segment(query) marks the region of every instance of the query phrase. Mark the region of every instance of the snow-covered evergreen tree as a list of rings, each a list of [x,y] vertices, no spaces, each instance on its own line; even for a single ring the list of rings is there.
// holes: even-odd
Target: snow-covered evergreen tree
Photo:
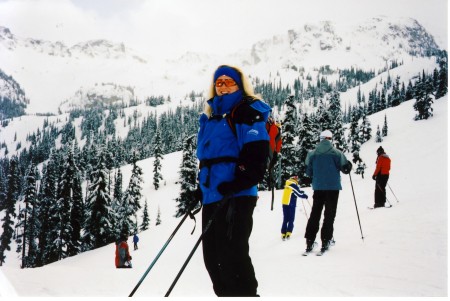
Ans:
[[[282,140],[281,159],[282,173],[281,171],[282,179],[281,178],[282,183],[288,179],[291,175],[297,174],[298,170],[298,164],[297,149],[294,143],[295,142],[296,132],[295,121],[297,118],[297,110],[294,103],[294,96],[289,96],[286,101],[286,111],[284,119],[282,123]]]
[[[161,213],[160,208],[158,205],[157,218],[156,216],[156,221],[155,225],[157,226],[161,224],[162,222],[161,217]]]
[[[122,218],[120,212],[121,214],[121,210],[123,199],[123,190],[122,186],[123,184],[123,180],[121,170],[122,169],[118,168],[114,178],[114,183],[113,196],[112,205],[113,217],[114,217],[112,222],[115,235],[115,237],[120,237],[121,226],[121,222]]]
[[[14,230],[13,226],[14,224],[14,218],[16,218],[15,207],[19,194],[19,180],[18,160],[16,156],[13,156],[10,161],[10,165],[8,174],[8,178],[7,191],[5,203],[3,207],[4,212],[4,216],[0,221],[2,221],[2,232],[0,236],[0,266],[5,262],[6,256],[5,252],[11,249],[10,245]]]
[[[315,131],[313,129],[313,125],[307,113],[304,113],[302,121],[299,132],[299,151],[298,155],[299,159],[299,174],[298,174],[301,184],[306,176],[306,167],[305,162],[308,152],[314,148],[316,144],[315,141],[317,140]]]
[[[88,197],[86,201],[87,211],[85,230],[83,237],[83,241],[85,244],[87,249],[101,247],[115,240],[114,233],[111,224],[113,217],[111,210],[111,198],[108,192],[108,171],[104,161],[103,150],[103,146],[100,146],[97,151],[97,164],[92,172],[91,176],[92,180],[91,184],[88,188]]]
[[[54,221],[55,217],[51,215],[51,205],[56,203],[57,174],[55,161],[53,159],[55,155],[51,154],[48,164],[43,166],[43,174],[40,189],[37,208],[39,208],[38,213],[38,219],[40,223],[38,234],[38,254],[36,264],[36,266],[41,266],[57,260],[56,255],[54,260],[51,251],[51,247],[53,246],[53,242],[52,238],[56,240],[56,236],[52,236],[54,230],[57,226]]]
[[[140,228],[140,231],[144,231],[148,229],[150,224],[150,220],[149,216],[148,211],[147,199],[145,199],[144,208],[143,210],[142,221]]]
[[[160,182],[163,178],[161,172],[161,160],[163,159],[162,155],[161,140],[161,134],[159,129],[158,129],[155,136],[154,145],[154,152],[153,173],[153,184],[155,188],[155,190],[158,190],[160,186]]]
[[[184,215],[189,209],[194,209],[189,207],[195,199],[195,192],[197,185],[197,160],[195,155],[196,149],[196,136],[195,134],[186,138],[183,147],[182,156],[182,160],[179,173],[180,179],[179,183],[181,183],[180,194],[178,198],[176,198],[177,206],[177,211],[175,215],[177,217]]]
[[[388,130],[387,117],[385,113],[383,128],[382,126],[382,136],[384,137],[388,135]]]
[[[68,247],[68,256],[74,256],[82,251],[81,245],[82,247],[81,235],[85,218],[84,217],[84,203],[82,187],[82,182],[80,173],[77,171],[73,179],[72,187],[72,207],[70,216],[70,220],[72,231],[70,234],[71,243]]]
[[[343,115],[340,102],[340,94],[337,90],[333,90],[330,94],[329,99],[329,103],[328,112],[331,120],[333,121],[328,129],[333,133],[333,143],[338,150],[344,151],[348,150],[348,148],[345,137],[343,125]]]
[[[434,100],[429,96],[432,92],[432,84],[430,79],[427,79],[424,74],[418,81],[415,86],[414,92],[416,101],[413,107],[419,113],[415,116],[415,120],[420,120],[427,119],[433,115],[433,109],[431,106]]]
[[[448,90],[448,61],[447,51],[443,50],[441,56],[438,61],[439,65],[438,79],[436,91],[435,95],[436,99],[440,98],[447,94]]]
[[[37,171],[35,166],[31,163],[26,180],[25,193],[24,197],[25,209],[23,222],[22,253],[22,268],[27,267],[34,267],[35,265],[37,253],[37,243],[36,239],[37,235],[37,231],[36,204],[36,200],[37,196],[36,187],[36,179]]]
[[[371,132],[372,132],[371,124],[365,113],[364,113],[362,117],[362,120],[360,125],[359,128],[360,133],[359,134],[361,144],[366,142],[370,140],[372,136]]]
[[[315,121],[319,133],[322,131],[327,130],[331,130],[333,127],[334,120],[332,120],[332,117],[329,111],[329,106],[328,106],[321,100],[320,99],[318,108],[316,114]],[[335,94],[333,98],[336,99],[336,94]],[[338,94],[337,98],[339,98]],[[336,103],[333,104],[336,105]]]
[[[401,77],[397,76],[395,82],[393,86],[391,97],[391,106],[396,107],[394,106],[398,106],[402,101],[400,93],[400,78]]]
[[[141,168],[137,164],[137,153],[135,153],[133,157],[133,166],[129,183],[128,187],[125,191],[121,208],[119,215],[120,215],[120,222],[121,226],[120,235],[129,235],[134,232],[136,226],[133,220],[137,212],[141,207],[140,203],[140,199],[142,198],[141,190],[143,181],[142,176],[143,173]]]
[[[351,117],[350,129],[348,139],[349,148],[351,153],[353,153],[357,150],[359,152],[361,144],[360,142],[359,129],[359,115],[358,110],[352,110]]]
[[[59,218],[59,236],[57,242],[59,249],[59,259],[65,258],[69,256],[69,251],[72,256],[78,253],[80,243],[79,238],[80,234],[78,234],[78,239],[73,246],[72,236],[74,231],[72,227],[71,218],[71,214],[73,203],[73,194],[75,190],[74,183],[75,178],[79,177],[77,165],[75,165],[72,148],[68,147],[66,157],[65,155],[63,170],[60,181],[58,194],[57,207]],[[79,231],[81,228],[82,220],[77,220]],[[81,186],[76,188],[81,189]]]
[[[23,196],[23,202],[25,205],[19,208],[19,217],[17,220],[16,228],[17,232],[16,238],[17,248],[17,252],[22,260],[21,268],[25,268],[34,267],[36,259],[36,235],[37,237],[36,228],[36,223],[37,223],[35,206],[37,193],[36,192],[36,167],[32,163],[28,169],[26,178],[25,189]]]

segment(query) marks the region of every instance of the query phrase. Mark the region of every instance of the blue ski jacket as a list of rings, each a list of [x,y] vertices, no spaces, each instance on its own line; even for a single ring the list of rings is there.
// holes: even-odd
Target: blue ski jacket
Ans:
[[[305,161],[306,167],[306,172],[309,177],[312,177],[312,184],[313,190],[342,190],[340,172],[349,163],[341,151],[333,147],[332,143],[328,140],[324,138],[316,147],[316,148],[308,153]]]
[[[200,127],[197,139],[197,156],[200,162],[200,168],[198,178],[202,194],[202,201],[204,205],[220,201],[224,196],[217,189],[218,185],[227,181],[233,189],[235,196],[257,196],[257,183],[262,180],[266,168],[269,146],[269,137],[265,125],[270,113],[271,108],[261,100],[245,102],[243,92],[239,90],[231,94],[216,96],[208,101],[213,113],[208,117],[204,112],[199,119]],[[234,133],[227,120],[227,115],[242,101],[234,112],[233,119],[236,131]]]

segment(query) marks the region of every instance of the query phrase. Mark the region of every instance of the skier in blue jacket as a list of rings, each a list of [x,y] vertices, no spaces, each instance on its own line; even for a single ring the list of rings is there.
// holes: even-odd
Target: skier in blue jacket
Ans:
[[[200,162],[200,168],[198,178],[201,191],[203,205],[202,218],[204,228],[224,197],[229,197],[212,220],[211,226],[202,239],[204,263],[212,281],[214,290],[217,296],[257,296],[258,283],[249,253],[249,239],[253,224],[252,216],[257,200],[257,183],[263,179],[266,168],[269,148],[269,138],[265,127],[265,123],[271,111],[270,107],[254,95],[253,88],[239,68],[223,65],[218,67],[214,74],[204,112],[201,116],[197,142],[197,156]],[[235,107],[233,117],[234,131],[227,119]]]

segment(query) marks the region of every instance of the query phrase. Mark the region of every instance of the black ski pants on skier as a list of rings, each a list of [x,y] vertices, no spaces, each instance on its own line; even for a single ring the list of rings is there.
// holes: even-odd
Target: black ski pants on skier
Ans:
[[[323,208],[325,208],[324,214],[324,218],[321,231],[321,241],[327,241],[332,239],[334,230],[333,226],[336,214],[338,200],[339,194],[339,190],[315,190],[313,196],[313,204],[310,216],[307,224],[305,236],[306,239],[314,241],[316,237],[318,231]]]
[[[238,197],[228,200],[218,212],[212,221],[210,228],[205,234],[202,241],[204,262],[213,284],[213,288],[216,295],[229,297],[236,296],[257,296],[257,289],[258,283],[255,277],[255,273],[249,253],[249,238],[252,231],[253,223],[252,215],[256,204],[257,197]],[[203,229],[210,220],[219,203],[204,205],[202,213],[202,217]]]
[[[375,202],[374,207],[383,207],[385,206],[386,198],[386,188],[389,177],[389,175],[377,175],[376,179],[375,194]]]

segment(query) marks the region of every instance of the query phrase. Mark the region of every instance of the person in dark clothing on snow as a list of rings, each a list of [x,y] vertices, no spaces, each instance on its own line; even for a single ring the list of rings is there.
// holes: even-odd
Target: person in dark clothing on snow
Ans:
[[[197,156],[200,162],[198,179],[203,204],[202,219],[204,228],[218,207],[220,208],[203,238],[203,256],[205,265],[213,284],[214,293],[218,296],[257,296],[257,282],[253,265],[249,253],[249,239],[253,226],[253,213],[257,200],[257,183],[263,179],[265,173],[269,148],[269,137],[265,127],[265,123],[272,109],[255,95],[249,81],[237,67],[222,65],[215,70],[204,112],[200,118],[200,127],[198,135]],[[233,110],[234,132],[226,118]],[[226,195],[225,203],[220,202]]]
[[[137,234],[134,234],[133,239],[134,246],[134,250],[137,250],[138,248],[139,236],[138,238]]]
[[[321,251],[327,251],[333,237],[334,228],[333,226],[336,214],[339,192],[342,188],[341,183],[340,171],[347,174],[351,171],[352,165],[346,158],[341,151],[337,150],[331,143],[332,138],[332,134],[329,130],[325,130],[320,135],[320,141],[316,148],[308,153],[305,162],[307,175],[312,178],[313,198],[313,204],[310,216],[307,224],[305,236],[306,240],[306,252],[312,251],[318,230],[323,208],[325,208],[324,215],[324,220],[322,225],[321,234],[322,246]]]
[[[289,239],[293,231],[294,226],[295,214],[296,206],[298,197],[307,199],[308,197],[299,187],[298,176],[292,176],[286,181],[284,189],[282,198],[283,220],[281,230],[282,240]]]
[[[391,163],[389,156],[385,153],[384,149],[380,146],[377,150],[376,168],[372,177],[376,181],[375,190],[375,201],[374,208],[385,207],[386,197],[386,186],[389,178]]]

